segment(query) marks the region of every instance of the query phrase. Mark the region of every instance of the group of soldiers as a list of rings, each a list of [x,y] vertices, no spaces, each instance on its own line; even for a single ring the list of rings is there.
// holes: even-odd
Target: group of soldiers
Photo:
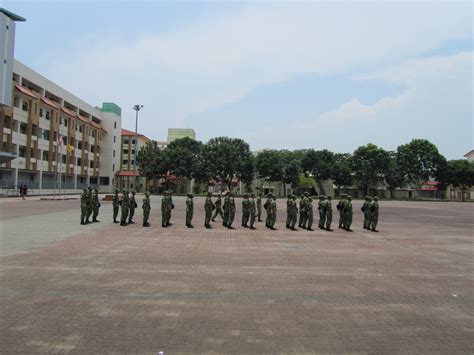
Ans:
[[[210,223],[215,221],[219,215],[222,219],[222,225],[229,229],[234,229],[233,225],[236,211],[235,193],[227,191],[224,196],[219,192],[216,201],[212,201],[212,193],[208,193],[204,203],[205,215],[204,228],[212,228]],[[287,211],[286,228],[295,231],[297,222],[299,227],[313,232],[313,198],[305,191],[298,204],[296,195],[292,194],[287,197]],[[113,223],[120,223],[117,219],[120,208],[121,210],[120,226],[125,226],[135,223],[133,219],[137,205],[135,198],[135,191],[123,190],[121,198],[117,189],[113,197]],[[243,228],[255,229],[255,221],[262,222],[262,197],[253,193],[244,195],[242,202],[242,219],[241,224]],[[88,187],[81,195],[81,225],[97,221],[100,206],[98,194],[98,190]],[[364,203],[361,209],[364,215],[363,228],[377,233],[378,215],[379,211],[378,198],[366,196]],[[336,207],[339,212],[339,228],[351,232],[353,214],[352,197],[347,194],[341,194],[341,198]],[[319,216],[319,229],[331,231],[332,217],[332,197],[319,196],[318,208]],[[172,199],[172,191],[168,190],[164,192],[161,203],[162,227],[166,228],[172,225],[171,220],[172,211],[175,206]],[[277,214],[277,205],[275,196],[270,192],[263,206],[266,210],[265,226],[274,231]],[[188,194],[185,204],[186,208],[186,227],[194,228],[192,221],[194,213],[194,194]],[[150,227],[148,221],[151,209],[150,194],[146,191],[142,202],[143,216],[143,227]]]
[[[99,222],[98,218],[99,210],[100,206],[98,188],[93,189],[89,186],[88,188],[84,188],[80,198],[81,208],[81,220],[80,224],[83,225],[91,223]],[[90,219],[92,215],[92,222]]]

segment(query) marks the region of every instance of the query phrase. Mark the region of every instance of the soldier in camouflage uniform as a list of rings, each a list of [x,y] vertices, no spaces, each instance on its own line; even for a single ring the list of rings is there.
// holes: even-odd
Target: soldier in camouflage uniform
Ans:
[[[192,221],[194,209],[193,197],[194,197],[192,193],[188,193],[187,195],[186,206],[186,226],[189,228],[194,228],[192,224]]]
[[[134,224],[133,219],[135,211],[135,207],[136,209],[138,206],[136,202],[135,197],[136,192],[133,189],[131,192],[131,196],[129,199],[129,211],[128,224]]]
[[[150,199],[150,195],[149,191],[146,191],[145,194],[144,198],[142,202],[143,218],[143,227],[149,227],[150,225],[148,222],[149,217],[151,209]]]
[[[119,195],[118,196],[119,190],[117,189],[115,189],[115,194],[114,194],[112,203],[113,209],[113,223],[119,223],[117,220],[120,204],[120,200]]]
[[[260,222],[262,221],[261,217],[262,213],[262,201],[260,193],[257,197],[256,205],[257,209],[257,218],[258,222]]]
[[[286,228],[289,229],[290,229],[290,227],[292,215],[292,194],[289,194],[287,199],[287,203],[286,206],[287,208],[286,213],[287,211]]]
[[[318,206],[319,216],[319,221],[318,225],[319,229],[323,229],[325,228],[326,214],[326,210],[325,197],[324,195],[320,195],[319,198]]]
[[[363,211],[364,217],[363,228],[365,229],[369,229],[369,223],[370,225],[369,216],[370,212],[368,207],[371,201],[370,200],[369,196],[365,196],[365,200],[361,208],[362,213]]]
[[[314,215],[313,212],[313,200],[311,196],[308,196],[306,200],[306,229],[309,231],[313,231],[312,227]]]
[[[298,224],[300,228],[305,228],[306,220],[306,212],[305,205],[306,201],[305,198],[305,194],[304,194],[300,196],[299,207],[299,211],[300,213],[299,218],[299,222]]]
[[[93,217],[92,222],[99,222],[99,220],[97,218],[99,213],[99,209],[101,206],[99,199],[99,192],[97,188],[94,189],[93,200],[94,200],[93,207]]]
[[[91,223],[91,222],[90,218],[93,212],[94,199],[93,195],[92,188],[93,187],[89,186],[87,192],[87,211],[86,222],[87,224]]]
[[[168,204],[167,212],[167,216],[166,225],[168,226],[172,226],[172,223],[170,222],[171,218],[172,211],[175,207],[175,206],[172,199],[172,190],[168,190],[167,202]]]
[[[214,203],[212,201],[212,193],[210,192],[208,192],[205,201],[205,206],[204,204],[205,210],[205,222],[204,224],[205,228],[206,228],[210,229],[211,227],[210,223],[212,215],[212,212],[215,207]]]
[[[130,201],[129,200],[128,192],[127,190],[123,190],[121,202],[121,220],[120,225],[123,226],[127,226],[127,221],[129,210]]]
[[[244,228],[248,228],[249,227],[248,224],[250,217],[250,204],[249,195],[245,193],[244,198],[242,201],[242,225]]]
[[[372,201],[369,204],[368,208],[370,212],[369,213],[369,224],[368,229],[369,229],[373,232],[378,232],[378,230],[376,229],[378,222],[379,210],[378,197],[373,197]]]
[[[277,210],[276,197],[272,195],[272,197],[270,200],[269,207],[267,207],[267,211],[269,211],[269,224],[268,228],[272,230],[276,230],[276,228],[274,226],[276,222],[277,214]]]
[[[249,201],[250,213],[250,229],[256,229],[254,226],[254,225],[256,218],[256,209],[255,194],[252,193],[251,196],[250,203]]]
[[[343,213],[343,207],[345,203],[346,198],[346,194],[341,194],[340,197],[338,204],[337,203],[336,207],[339,212],[339,224],[338,228],[343,229],[344,214]]]
[[[347,231],[352,232],[351,226],[352,224],[353,215],[352,200],[352,196],[348,195],[343,207],[343,228]]]
[[[217,197],[217,199],[215,203],[215,211],[213,216],[212,219],[213,222],[216,222],[215,219],[219,214],[224,221],[224,212],[222,208],[222,196],[220,192]]]
[[[265,226],[268,228],[270,228],[270,226],[271,212],[270,207],[273,195],[271,192],[267,194],[267,199],[264,205],[263,206],[266,210],[267,214],[266,215]]]
[[[224,199],[223,210],[224,212],[223,217],[223,221],[222,225],[227,227],[228,219],[229,221],[230,207],[230,203],[231,193],[232,192],[228,191],[227,192]]]
[[[228,220],[226,221],[226,225],[228,229],[234,229],[232,226],[233,220],[234,222],[235,214],[236,210],[235,199],[234,200],[235,195],[234,193],[230,193],[229,202],[228,207],[229,205],[229,209]]]
[[[80,198],[81,210],[81,220],[80,224],[83,225],[88,224],[86,223],[87,213],[87,193],[88,193],[86,188],[84,188],[82,193],[81,194]]]
[[[325,229],[328,231],[332,231],[331,227],[332,219],[332,197],[330,196],[328,196],[326,202],[326,214]]]
[[[168,210],[169,206],[168,201],[168,191],[164,191],[163,196],[161,201],[161,205],[162,223],[162,227],[165,228],[167,227]]]
[[[298,217],[298,213],[297,196],[294,194],[291,195],[290,214],[290,219],[289,226],[291,230],[296,231],[295,225],[296,225]]]

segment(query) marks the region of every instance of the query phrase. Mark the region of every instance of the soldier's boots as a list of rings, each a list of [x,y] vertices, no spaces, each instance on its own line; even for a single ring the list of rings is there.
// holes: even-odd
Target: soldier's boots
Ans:
[[[212,228],[210,224],[204,224],[205,228],[210,229]]]
[[[129,219],[128,222],[128,224],[135,224],[135,222],[133,220]]]
[[[147,222],[144,222],[143,225],[143,227],[148,227],[151,225]]]

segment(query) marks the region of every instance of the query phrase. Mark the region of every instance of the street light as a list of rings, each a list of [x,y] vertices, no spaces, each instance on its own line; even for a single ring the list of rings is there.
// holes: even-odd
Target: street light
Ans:
[[[135,139],[134,152],[135,150],[134,159],[133,169],[134,173],[134,187],[136,191],[137,189],[137,183],[138,179],[136,173],[136,168],[137,150],[137,145],[138,135],[137,131],[138,123],[138,115],[139,111],[143,108],[143,105],[134,105],[133,108],[136,112],[136,116],[135,135]]]

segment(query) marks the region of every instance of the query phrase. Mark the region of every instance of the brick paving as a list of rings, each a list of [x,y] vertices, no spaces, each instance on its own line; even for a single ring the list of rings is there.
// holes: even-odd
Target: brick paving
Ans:
[[[103,202],[99,224],[78,226],[78,201],[12,201],[0,204],[1,219],[0,256],[0,353],[150,353],[263,353],[474,353],[473,256],[474,204],[427,202],[381,202],[380,233],[372,233],[361,229],[360,201],[354,201],[354,232],[288,231],[284,228],[285,200],[278,200],[278,231],[269,231],[259,222],[256,232],[239,227],[240,213],[236,219],[236,230],[226,230],[217,222],[211,231],[203,228],[203,199],[195,198],[195,230],[184,227],[184,199],[177,196],[172,228],[162,229],[159,213],[159,198],[153,197],[151,227],[143,229],[139,223],[122,228],[110,222],[111,205]],[[59,230],[51,237],[54,220]],[[138,222],[142,211],[137,211]]]

